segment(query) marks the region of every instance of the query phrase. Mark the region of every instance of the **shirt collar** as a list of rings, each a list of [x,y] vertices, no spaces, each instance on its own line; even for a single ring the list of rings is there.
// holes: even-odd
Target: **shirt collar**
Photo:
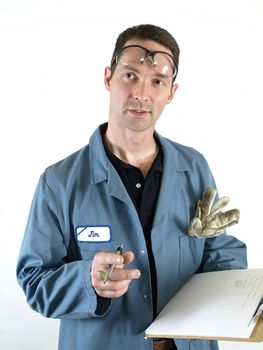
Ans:
[[[132,168],[136,168],[136,167],[119,159],[115,154],[110,151],[107,145],[103,136],[104,132],[105,134],[106,129],[105,127],[101,127],[101,134],[104,147],[107,156],[111,162],[115,167],[122,167],[127,169]],[[162,172],[163,170],[163,154],[160,143],[158,141],[156,137],[154,135],[155,140],[158,144],[159,146],[159,150],[155,158],[151,167],[151,171],[158,171]]]

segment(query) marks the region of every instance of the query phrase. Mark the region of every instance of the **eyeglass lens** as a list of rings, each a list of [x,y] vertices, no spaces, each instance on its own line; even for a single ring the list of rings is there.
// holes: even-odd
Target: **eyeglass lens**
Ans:
[[[145,49],[138,47],[128,47],[121,52],[117,57],[116,62],[124,65],[131,66],[138,65],[146,63],[150,64],[158,73],[163,74],[170,76],[174,76],[174,69],[175,71],[174,63],[172,59],[168,54],[157,52],[152,56],[151,53],[147,55],[147,51]]]

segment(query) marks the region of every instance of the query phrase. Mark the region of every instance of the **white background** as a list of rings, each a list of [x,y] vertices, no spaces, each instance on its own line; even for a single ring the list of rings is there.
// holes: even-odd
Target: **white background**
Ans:
[[[113,1],[11,0],[0,0],[0,136],[1,148],[0,215],[1,221],[0,252],[0,349],[52,350],[57,348],[58,321],[45,318],[30,310],[15,277],[15,266],[33,193],[39,177],[45,167],[61,159],[85,145],[94,129],[108,118],[108,95],[103,86],[104,67],[109,63],[117,35],[128,26],[141,23],[152,23],[165,27],[178,39],[181,50],[180,66],[178,79],[179,89],[172,104],[168,106],[156,128],[161,134],[181,143],[195,147],[205,155],[215,177],[221,195],[231,196],[229,207],[238,207],[242,213],[240,223],[228,231],[248,244],[249,267],[262,267],[262,151],[263,144],[260,120],[263,116],[262,98],[263,64],[262,34],[263,30],[263,0],[225,0],[137,1]],[[262,344],[243,344],[222,342],[219,349],[262,349]]]

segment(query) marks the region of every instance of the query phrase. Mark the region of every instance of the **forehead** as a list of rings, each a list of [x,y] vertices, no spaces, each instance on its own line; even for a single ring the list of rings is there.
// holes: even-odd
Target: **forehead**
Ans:
[[[159,75],[163,77],[173,77],[175,72],[175,65],[173,60],[171,51],[164,46],[154,41],[150,40],[130,39],[124,44],[124,48],[119,55],[116,56],[117,69],[131,69],[131,67],[139,72],[147,70],[149,72]],[[152,54],[150,53],[152,50]],[[160,51],[164,53],[160,53]]]
[[[144,40],[135,38],[127,41],[126,42],[124,45],[124,46],[133,45],[139,45],[144,47],[152,51],[163,51],[168,53],[171,55],[173,55],[171,51],[166,47],[154,41],[150,40]]]

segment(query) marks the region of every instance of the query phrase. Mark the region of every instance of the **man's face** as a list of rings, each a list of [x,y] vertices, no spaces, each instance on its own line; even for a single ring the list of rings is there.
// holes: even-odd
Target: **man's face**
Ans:
[[[172,86],[172,69],[169,65],[165,66],[160,58],[160,63],[155,66],[151,57],[148,57],[142,64],[135,49],[131,49],[122,55],[116,65],[114,72],[108,67],[105,70],[105,87],[110,93],[110,104],[109,123],[118,127],[125,128],[135,131],[144,131],[148,129],[154,129],[157,120],[161,114],[166,104],[170,103],[177,88],[177,84]],[[164,51],[172,55],[169,49],[151,40],[142,40],[134,39],[126,42],[125,46],[132,45],[139,45],[153,51]]]

